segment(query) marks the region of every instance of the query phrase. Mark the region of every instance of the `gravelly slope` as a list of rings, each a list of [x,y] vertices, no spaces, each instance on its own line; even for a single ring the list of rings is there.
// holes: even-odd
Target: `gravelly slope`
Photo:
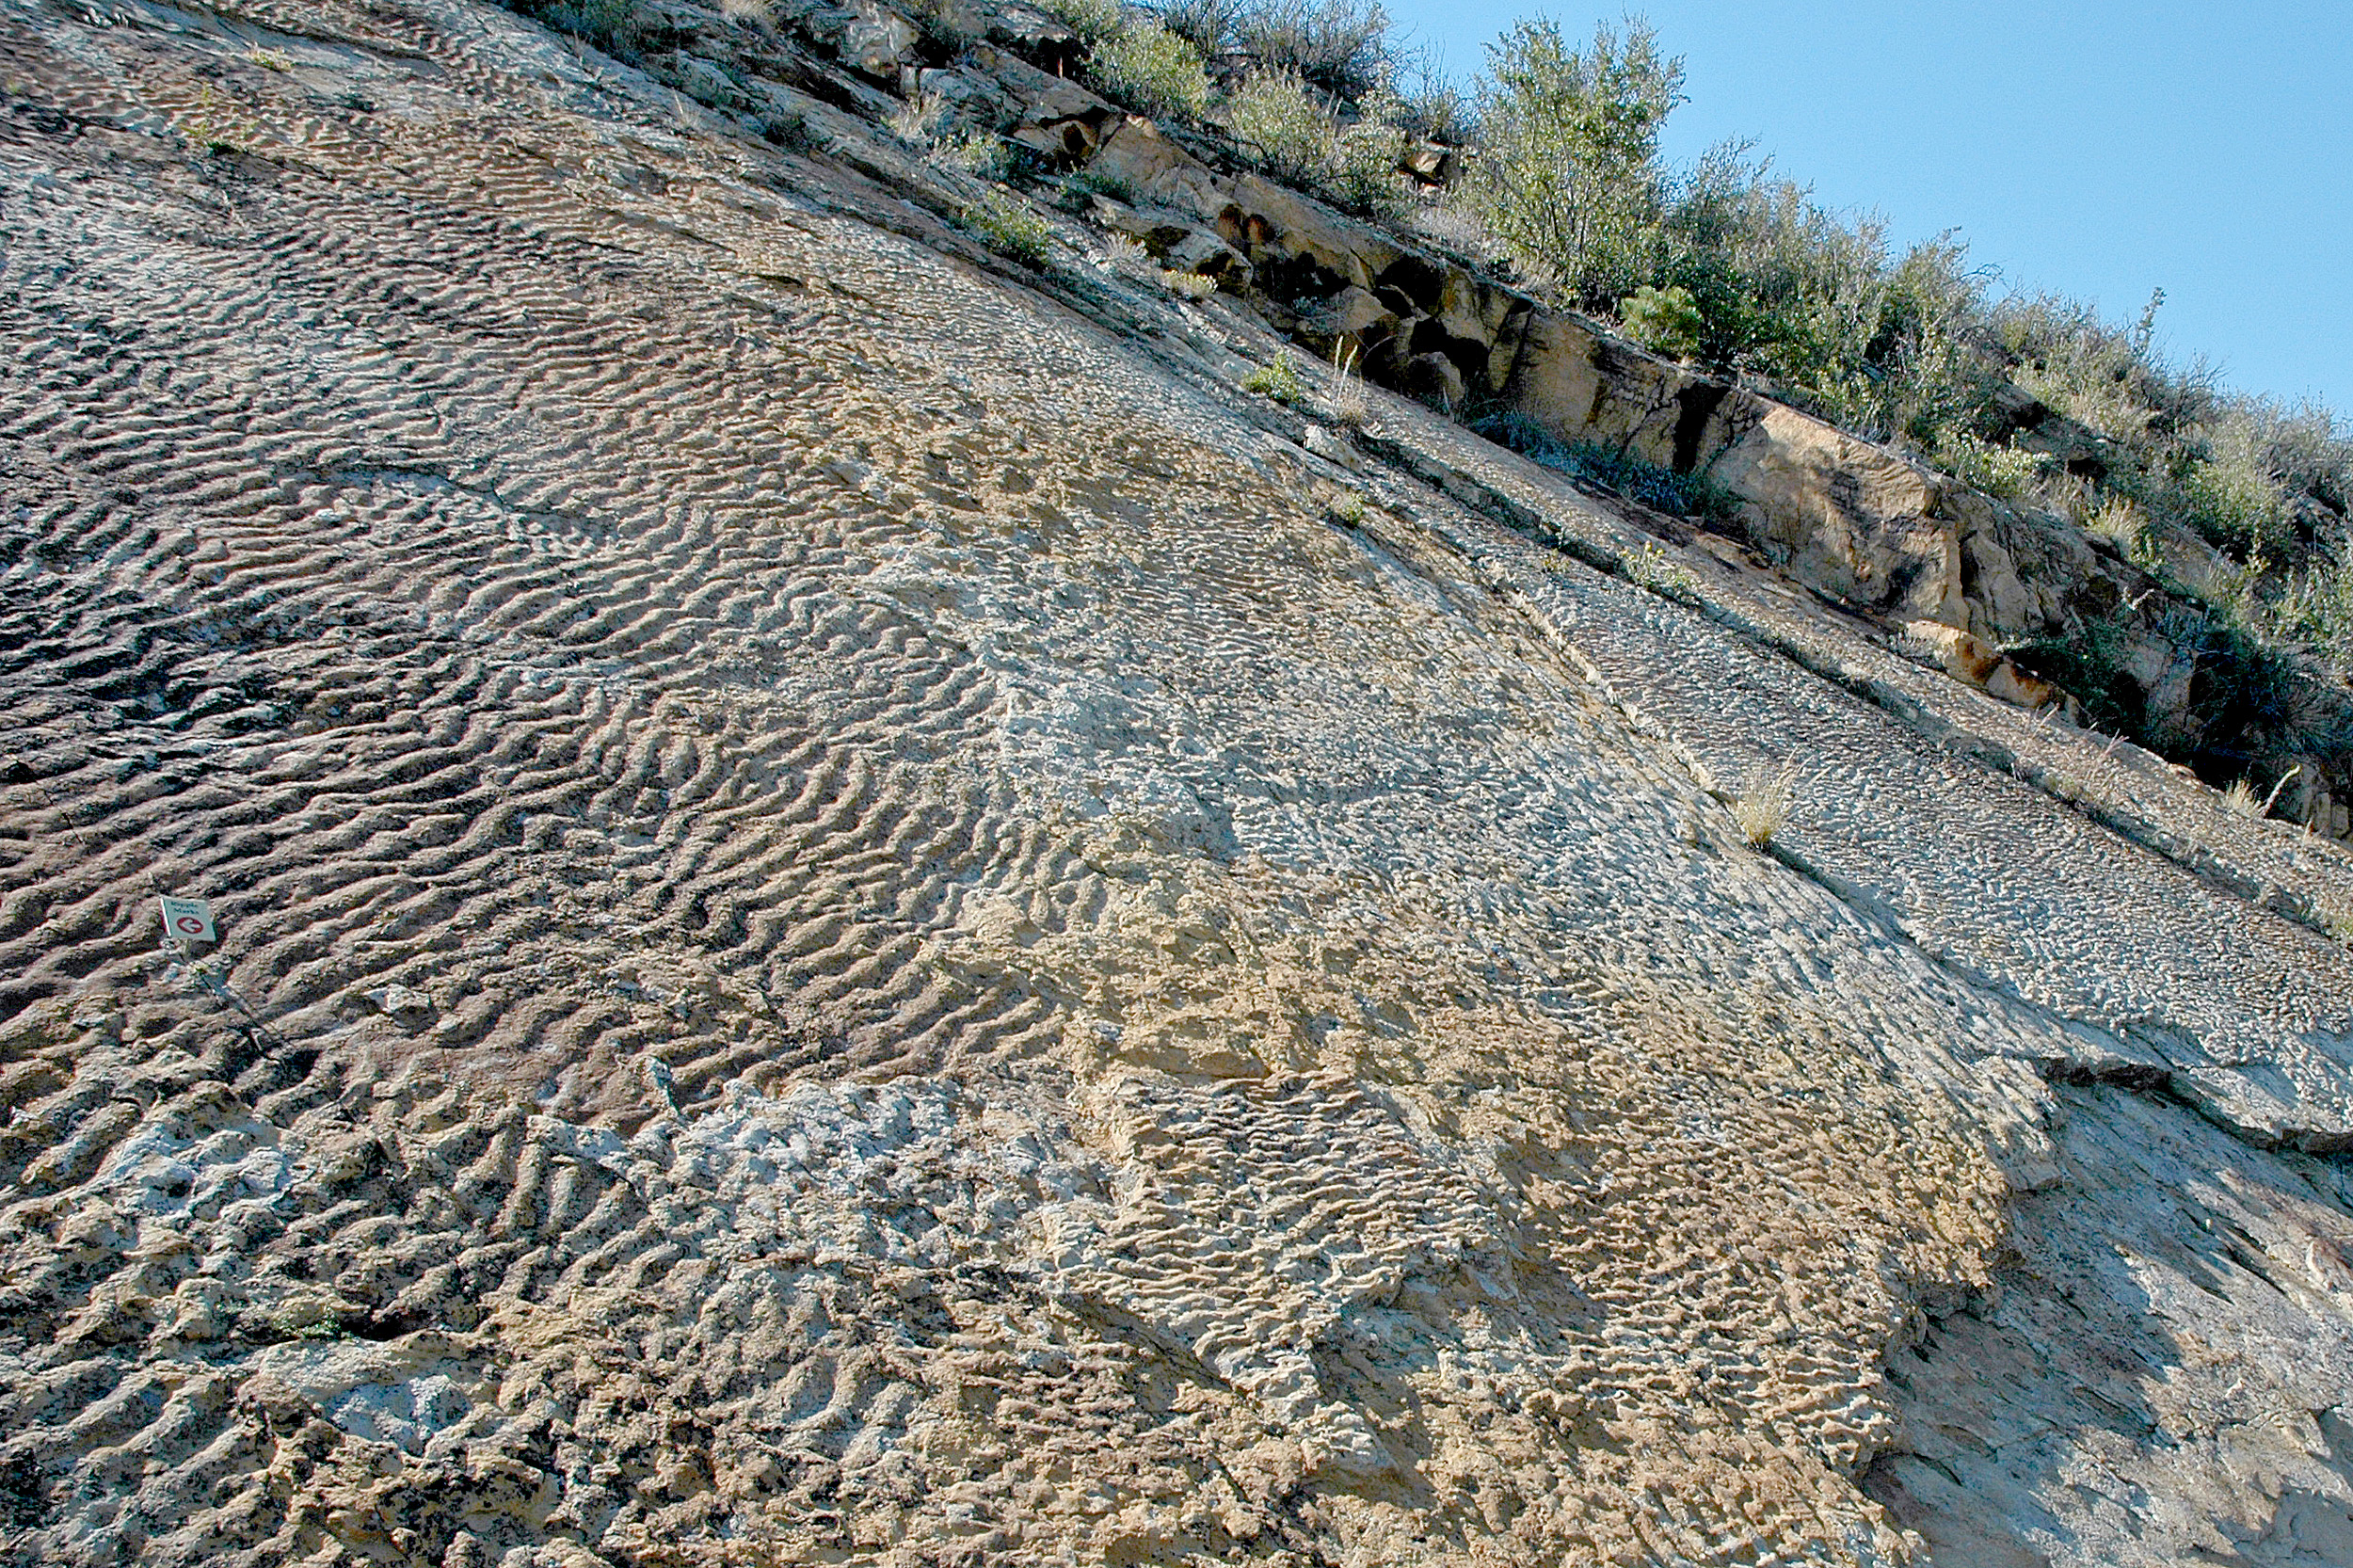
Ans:
[[[2336,1561],[2353,1520],[2347,1195],[2332,1148],[2353,1132],[2345,950],[2271,910],[2347,895],[2344,856],[2217,812],[2202,792],[1929,676],[1752,572],[1689,556],[1686,605],[1594,571],[1498,518],[1613,555],[1636,530],[1423,410],[1382,395],[1353,472],[1306,454],[1297,418],[1229,390],[1269,339],[1227,307],[1184,308],[1064,244],[1042,280],[993,262],[905,198],[926,176],[879,139],[819,161],[784,155],[502,11],[457,2],[183,11],[124,0],[0,18],[0,1531],[22,1562],[1909,1562]],[[1763,754],[1800,763],[1808,802],[1773,857],[1748,851],[1707,789]],[[215,900],[217,952],[159,948],[154,892]],[[2158,854],[2053,797],[2058,776],[2165,827]]]

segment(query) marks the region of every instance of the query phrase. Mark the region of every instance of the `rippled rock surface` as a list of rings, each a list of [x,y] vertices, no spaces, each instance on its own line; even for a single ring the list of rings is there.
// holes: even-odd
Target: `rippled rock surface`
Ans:
[[[953,183],[861,116],[881,91],[741,15],[804,129],[776,138],[506,11],[456,0],[189,8],[99,0],[13,8],[0,31],[0,1550],[28,1563],[1593,1563],[2289,1564],[2353,1561],[2353,865],[2341,847],[2241,816],[2157,761],[1973,691],[1719,539],[1685,543],[1384,390],[1355,429],[1238,390],[1281,340],[1231,300],[1189,301],[1060,215],[1044,268],[1001,260],[952,223]],[[1796,809],[1767,850],[1750,846],[1726,804],[1759,767],[1795,770]],[[219,943],[166,943],[155,895],[210,899]]]

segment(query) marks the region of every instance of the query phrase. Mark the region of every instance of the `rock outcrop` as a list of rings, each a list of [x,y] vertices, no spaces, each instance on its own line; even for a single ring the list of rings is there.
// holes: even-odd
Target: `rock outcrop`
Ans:
[[[1834,1563],[2340,1561],[2353,1517],[2353,858],[2158,761],[1943,673],[1992,655],[1986,520],[1918,471],[1653,360],[1181,146],[1056,77],[1040,17],[643,8],[634,66],[475,0],[172,5],[27,6],[0,23],[0,1551],[20,1563]],[[1456,381],[1737,482],[1786,559],[1581,490],[1433,410]],[[989,249],[978,179],[882,128],[907,92],[995,92],[1052,155],[1125,180],[1047,223],[1044,265]],[[1360,423],[1239,390],[1278,350],[1396,322]],[[1730,810],[1747,780],[1791,769],[1796,806],[1761,848]],[[218,945],[167,940],[157,894],[210,899]],[[1107,227],[1231,285],[1189,301]]]

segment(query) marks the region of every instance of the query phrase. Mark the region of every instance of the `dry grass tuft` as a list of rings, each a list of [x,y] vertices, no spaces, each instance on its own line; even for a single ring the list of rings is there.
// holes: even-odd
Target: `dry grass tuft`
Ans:
[[[1786,764],[1777,770],[1760,761],[1752,770],[1738,795],[1729,803],[1730,810],[1746,841],[1753,848],[1764,849],[1788,822],[1795,805],[1797,777],[1795,764]]]
[[[1350,428],[1361,428],[1369,417],[1369,402],[1360,369],[1361,350],[1355,344],[1341,340],[1335,343],[1326,396],[1330,414],[1335,423]]]
[[[2275,785],[2267,795],[2260,794],[2250,779],[2244,777],[2233,782],[2221,794],[2221,803],[2226,810],[2239,816],[2257,819],[2267,817],[2281,792],[2301,769],[2299,765],[2291,769]]]
[[[2315,917],[2332,937],[2341,942],[2353,943],[2353,902],[2325,893],[2312,899],[2312,906]]]
[[[946,101],[938,94],[926,92],[903,103],[887,117],[886,125],[894,136],[906,143],[920,147],[929,147],[941,135],[947,113]]]

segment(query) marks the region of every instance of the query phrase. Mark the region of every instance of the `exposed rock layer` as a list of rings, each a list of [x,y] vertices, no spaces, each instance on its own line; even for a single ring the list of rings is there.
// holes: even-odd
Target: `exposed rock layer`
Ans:
[[[23,1562],[2327,1562],[2353,1526],[2353,1216],[2337,1156],[2353,1139],[2353,963],[2326,931],[2353,897],[2341,850],[2234,815],[2170,770],[1962,687],[1729,551],[1658,547],[1641,525],[1385,391],[1353,436],[1232,390],[1278,340],[1246,312],[1176,302],[1064,223],[1043,274],[999,263],[943,221],[956,186],[856,118],[863,91],[774,40],[766,92],[823,128],[832,152],[795,154],[504,11],[456,1],[194,11],[119,0],[10,16],[0,163],[0,472],[7,475],[0,1176],[0,1529]],[[1743,843],[1721,795],[1758,764],[1787,762],[1803,798],[1769,855]],[[155,891],[214,899],[217,952],[158,945]],[[877,11],[839,29],[878,78],[903,45]]]

